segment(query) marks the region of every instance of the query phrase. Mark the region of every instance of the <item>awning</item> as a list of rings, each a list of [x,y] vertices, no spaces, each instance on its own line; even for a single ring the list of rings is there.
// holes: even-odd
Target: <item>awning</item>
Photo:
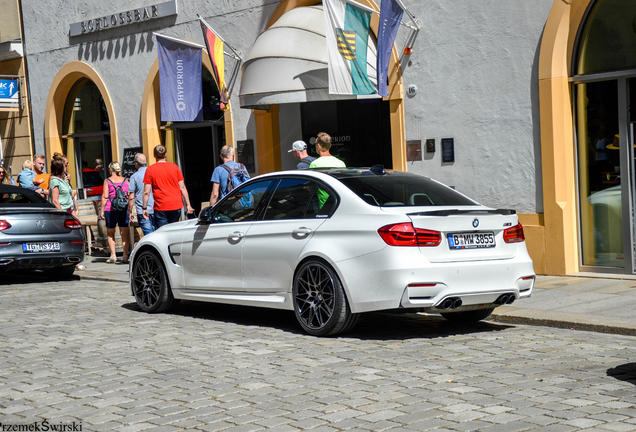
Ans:
[[[257,38],[244,64],[239,97],[241,108],[266,109],[269,105],[278,104],[333,100],[378,98],[378,95],[357,96],[329,95],[328,88],[327,53],[325,42],[325,26],[322,5],[292,9],[279,18],[277,22]],[[370,40],[367,58],[367,70],[373,83],[377,84],[375,41]]]

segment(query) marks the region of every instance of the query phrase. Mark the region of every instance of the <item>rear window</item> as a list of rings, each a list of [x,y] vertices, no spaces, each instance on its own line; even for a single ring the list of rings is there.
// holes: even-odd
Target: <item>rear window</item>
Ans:
[[[479,205],[476,202],[466,197],[449,187],[428,178],[416,175],[403,173],[397,174],[388,173],[384,175],[364,175],[352,177],[342,177],[338,179],[367,203],[374,206],[464,206]]]
[[[31,205],[39,207],[53,207],[53,205],[36,193],[25,189],[21,189],[23,190],[15,193],[6,193],[0,190],[0,207],[22,206],[27,205]]]

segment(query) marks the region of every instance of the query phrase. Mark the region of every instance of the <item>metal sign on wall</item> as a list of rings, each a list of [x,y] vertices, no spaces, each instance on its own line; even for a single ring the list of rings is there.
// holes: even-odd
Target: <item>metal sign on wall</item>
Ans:
[[[162,3],[150,6],[146,6],[122,12],[116,13],[83,21],[70,24],[70,37],[77,36],[128,25],[135,24],[178,14],[176,0],[171,0]]]
[[[0,79],[0,108],[19,109],[21,108],[20,87],[20,81],[19,77],[12,78],[11,76],[6,78]]]

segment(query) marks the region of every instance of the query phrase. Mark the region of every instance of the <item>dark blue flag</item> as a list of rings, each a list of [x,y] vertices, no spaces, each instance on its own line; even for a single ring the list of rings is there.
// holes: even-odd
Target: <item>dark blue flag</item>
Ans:
[[[161,121],[199,121],[203,120],[202,107],[202,49],[198,47],[156,35],[157,41],[159,65],[161,112]]]
[[[398,4],[396,0],[382,0],[379,23],[379,28],[377,40],[377,64],[376,64],[378,84],[378,94],[384,97],[388,96],[387,80],[388,74],[389,63],[393,46],[403,14],[403,10]]]

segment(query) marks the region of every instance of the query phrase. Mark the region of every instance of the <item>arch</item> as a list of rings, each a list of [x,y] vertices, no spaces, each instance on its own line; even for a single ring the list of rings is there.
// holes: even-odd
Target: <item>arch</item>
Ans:
[[[569,82],[577,33],[587,9],[593,0],[554,0],[545,26],[540,48],[538,73],[540,98],[539,103],[540,120],[544,211],[546,273],[553,275],[565,275],[579,271],[579,255],[577,225],[577,214],[575,142],[573,126],[571,86]]]
[[[397,170],[406,171],[406,155],[404,96],[401,70],[398,54],[394,45],[389,66],[388,82],[389,96],[384,98],[390,102],[391,144],[392,151],[393,169]],[[253,110],[256,120],[256,136],[259,173],[280,170],[280,137],[278,109],[271,106],[269,110]],[[267,25],[268,30],[283,14],[295,8],[319,4],[323,0],[283,0],[274,12]],[[377,36],[379,18],[377,14],[373,14],[371,22],[371,32]],[[374,10],[380,11],[373,0],[358,0],[358,2]]]
[[[88,79],[96,85],[102,97],[109,116],[110,129],[111,151],[113,155],[119,155],[119,150],[117,130],[117,124],[114,107],[108,90],[101,76],[87,63],[80,61],[73,61],[63,66],[58,72],[53,80],[47,100],[44,122],[44,133],[46,153],[50,158],[56,152],[62,152],[63,148],[62,143],[64,108],[69,93],[74,85],[81,79]],[[69,160],[74,160],[74,155],[68,154]]]
[[[155,146],[161,144],[161,130],[160,132],[161,121],[159,75],[158,59],[155,59],[149,71],[144,89],[141,108],[141,122],[142,142],[143,152],[150,157]],[[232,116],[232,104],[229,100],[227,109],[224,113],[224,118],[226,142],[231,144],[234,143],[234,136]],[[211,72],[213,68],[208,53],[203,48],[203,65]],[[152,164],[152,158],[148,157],[148,165]]]

